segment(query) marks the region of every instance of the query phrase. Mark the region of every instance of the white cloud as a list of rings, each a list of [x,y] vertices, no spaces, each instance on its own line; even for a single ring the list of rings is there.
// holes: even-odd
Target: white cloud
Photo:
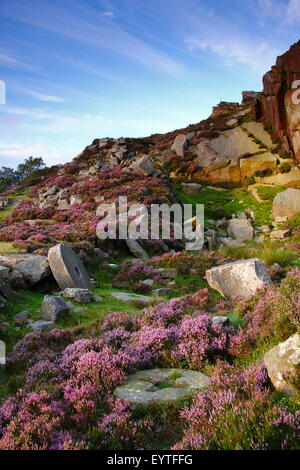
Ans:
[[[62,157],[64,154],[63,152],[40,143],[35,143],[17,142],[11,143],[0,140],[0,164],[1,166],[5,164],[5,166],[15,167],[22,161],[30,156],[44,157],[45,160],[48,165],[52,165],[58,162],[62,162]]]
[[[38,70],[38,67],[33,66],[22,61],[16,58],[6,51],[2,49],[0,49],[0,64],[1,64],[6,67],[17,69],[27,70],[36,71]]]
[[[115,13],[113,11],[109,10],[107,12],[106,10],[103,14],[103,16],[111,18],[115,17]]]
[[[17,90],[22,93],[30,96],[39,101],[45,102],[56,103],[61,103],[65,101],[65,100],[57,96],[44,94],[44,93],[34,91],[22,88],[20,88],[16,87]]]

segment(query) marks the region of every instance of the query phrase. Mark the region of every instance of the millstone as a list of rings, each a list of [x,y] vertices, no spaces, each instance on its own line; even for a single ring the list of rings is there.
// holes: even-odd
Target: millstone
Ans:
[[[49,250],[48,257],[49,262],[53,275],[61,289],[63,290],[67,288],[79,288],[88,289],[91,284],[89,275],[87,272],[80,259],[68,245],[63,244],[59,244]]]
[[[114,393],[117,398],[121,399],[125,399],[137,404],[160,403],[175,401],[191,392],[205,388],[209,385],[210,378],[204,374],[196,371],[179,369],[152,369],[150,370],[140,371],[130,375],[123,385],[117,387]]]

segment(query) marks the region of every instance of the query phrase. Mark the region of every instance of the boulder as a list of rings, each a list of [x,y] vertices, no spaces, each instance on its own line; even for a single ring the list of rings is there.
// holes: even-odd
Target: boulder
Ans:
[[[28,325],[29,328],[36,331],[47,331],[51,330],[55,328],[55,323],[51,321],[37,320],[39,321],[34,322],[30,322]]]
[[[43,279],[47,277],[51,274],[49,263],[46,256],[42,256],[33,255],[18,263],[14,266],[23,276],[26,281],[27,281],[29,285],[34,286]]]
[[[79,288],[88,289],[91,284],[90,277],[80,259],[68,245],[63,244],[59,244],[49,250],[48,257],[51,270],[58,284],[62,290],[69,288]]]
[[[135,240],[131,239],[127,239],[126,242],[127,246],[134,257],[139,258],[137,259],[147,260],[150,258],[149,257],[147,253],[141,245]]]
[[[48,295],[44,297],[42,305],[40,311],[40,318],[49,321],[55,322],[69,313],[69,306],[61,297],[57,296],[50,296]]]
[[[266,353],[264,357],[264,361],[271,381],[276,389],[281,392],[290,397],[297,396],[300,392],[300,335],[297,333],[286,341],[276,346]]]
[[[230,318],[226,316],[214,316],[212,319],[213,324],[222,328],[226,326],[229,326],[230,322]]]
[[[272,282],[262,263],[259,259],[249,259],[226,264],[212,269],[206,272],[206,276],[209,286],[219,292],[225,298],[233,299],[238,296],[247,298],[255,294],[257,290],[262,288],[266,283],[271,284]]]
[[[272,214],[275,220],[280,220],[280,221],[284,218],[289,219],[296,215],[300,210],[300,190],[298,189],[289,188],[285,191],[277,194],[274,200],[273,205]]]
[[[165,296],[170,294],[171,293],[171,289],[167,288],[158,288],[160,289],[156,289],[152,291],[152,294],[156,296]]]
[[[72,195],[70,199],[70,206],[77,205],[81,205],[83,201],[81,197],[77,195]]]
[[[159,271],[163,279],[176,279],[177,277],[177,269],[175,268],[160,268]]]
[[[240,219],[233,219],[229,221],[228,228],[228,233],[230,237],[240,242],[252,240],[254,236],[254,230],[251,224],[248,220]]]
[[[147,296],[130,293],[120,292],[111,292],[111,296],[118,300],[124,301],[125,302],[129,302],[138,301],[144,303],[149,303],[151,300],[151,298]]]
[[[5,279],[9,276],[9,272],[10,272],[9,268],[0,265],[0,279]]]
[[[27,321],[29,317],[29,313],[28,311],[24,311],[19,313],[14,316],[14,321],[17,325],[21,325]]]
[[[224,246],[232,248],[242,247],[246,245],[242,242],[237,240],[235,240],[229,237],[223,237],[219,239],[221,240],[220,241]]]
[[[282,240],[287,238],[291,236],[292,234],[290,230],[276,230],[278,231],[274,231],[270,234],[270,238],[273,240]]]
[[[176,154],[182,157],[184,156],[184,150],[186,150],[188,145],[188,141],[187,136],[183,134],[179,134],[175,139],[175,140],[171,148]]]
[[[149,369],[151,370],[139,371],[133,374],[129,375],[125,383],[118,387],[114,393],[117,398],[130,401],[136,404],[141,404],[173,402],[184,396],[207,387],[210,382],[210,378],[206,375],[200,372],[190,370],[176,369]]]
[[[151,159],[149,156],[145,155],[144,156],[140,158],[133,163],[130,168],[134,170],[142,173],[147,176],[149,176],[153,174],[154,170],[153,164]]]
[[[187,194],[192,194],[190,195],[197,194],[202,191],[202,186],[198,184],[194,183],[182,183],[183,191]]]
[[[11,294],[11,290],[10,285],[2,281],[0,281],[0,296],[7,300],[10,298]]]
[[[73,299],[81,303],[86,304],[90,303],[93,300],[93,296],[90,290],[86,289],[76,288],[68,288],[64,290],[62,294],[64,298],[71,299]]]
[[[60,199],[58,202],[57,206],[57,210],[60,211],[64,211],[69,209],[70,207],[70,206],[69,202],[65,199]]]

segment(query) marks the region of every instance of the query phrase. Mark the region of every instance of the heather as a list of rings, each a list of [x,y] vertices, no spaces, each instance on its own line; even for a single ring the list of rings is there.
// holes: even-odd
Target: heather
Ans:
[[[16,394],[3,400],[0,409],[0,449],[134,449],[151,448],[151,442],[161,442],[160,436],[166,434],[173,439],[165,445],[180,449],[291,449],[297,447],[297,433],[299,429],[299,415],[295,402],[284,398],[274,391],[261,361],[242,369],[239,363],[240,351],[249,351],[249,343],[253,349],[274,330],[279,341],[296,329],[298,317],[299,270],[294,269],[280,287],[274,287],[272,294],[263,293],[239,304],[238,311],[244,318],[246,327],[218,326],[212,316],[230,314],[232,306],[224,301],[215,301],[207,289],[146,308],[139,314],[134,315],[124,312],[111,313],[88,328],[30,333],[17,344],[8,361],[8,375],[20,377],[22,384]],[[170,367],[206,370],[212,375],[212,386],[184,401],[163,407],[154,405],[146,409],[137,408],[124,401],[114,399],[113,389],[124,381],[130,372],[156,367]],[[176,426],[176,434],[167,432],[171,424]],[[282,305],[283,295],[287,307],[286,316]]]

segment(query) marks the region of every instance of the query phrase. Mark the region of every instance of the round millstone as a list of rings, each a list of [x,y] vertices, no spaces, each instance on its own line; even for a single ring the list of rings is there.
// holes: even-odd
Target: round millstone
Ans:
[[[87,289],[91,286],[90,278],[80,259],[68,245],[63,244],[59,244],[49,250],[48,259],[52,272],[58,284],[62,290],[69,288],[78,288]]]
[[[115,396],[120,399],[125,399],[137,404],[160,403],[176,401],[178,399],[190,393],[204,388],[209,385],[210,379],[207,375],[197,371],[178,369],[152,369],[150,370],[140,371],[130,375],[127,379],[124,384],[116,388],[115,392]]]

